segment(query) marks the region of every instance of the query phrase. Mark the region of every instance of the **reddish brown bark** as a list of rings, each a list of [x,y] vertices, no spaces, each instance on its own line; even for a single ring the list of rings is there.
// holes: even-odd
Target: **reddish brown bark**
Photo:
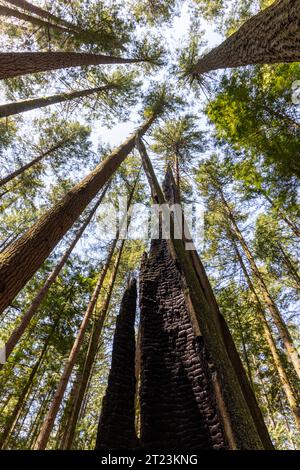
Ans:
[[[152,116],[120,146],[116,149],[86,177],[69,191],[64,198],[55,205],[31,228],[21,237],[0,254],[0,313],[4,310],[39,268],[60,240],[77,219],[89,203],[118,168],[135,146],[136,135],[145,133],[155,120],[155,116]]]
[[[67,52],[16,52],[12,53],[0,53],[0,79],[4,79],[18,76],[28,74],[80,66],[118,64],[129,64],[141,62],[143,61],[140,59],[122,58],[98,54]]]

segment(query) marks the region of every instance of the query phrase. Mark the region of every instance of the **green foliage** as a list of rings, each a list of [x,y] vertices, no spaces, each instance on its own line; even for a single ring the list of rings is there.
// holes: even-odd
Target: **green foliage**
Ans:
[[[233,72],[230,77],[224,76],[216,92],[215,98],[209,103],[206,109],[207,116],[215,126],[217,137],[230,143],[236,151],[244,151],[253,158],[263,156],[266,165],[274,165],[283,176],[300,175],[299,157],[299,147],[300,125],[296,115],[297,111],[291,102],[291,86],[299,75],[299,64],[284,64],[272,67],[266,66]]]

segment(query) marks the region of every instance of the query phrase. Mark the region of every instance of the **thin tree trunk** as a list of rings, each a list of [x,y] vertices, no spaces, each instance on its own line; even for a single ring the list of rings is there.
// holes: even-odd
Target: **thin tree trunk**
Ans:
[[[300,238],[300,231],[299,227],[297,227],[295,223],[294,223],[280,210],[279,209],[278,214],[279,214],[281,219],[289,226],[295,235],[299,238]],[[263,192],[263,195],[267,201],[268,201],[272,208],[274,208],[275,207],[273,202],[266,192]]]
[[[19,396],[17,403],[11,413],[9,417],[8,422],[1,436],[0,441],[0,449],[4,448],[9,437],[20,415],[21,410],[34,380],[38,370],[42,362],[47,351],[48,346],[52,338],[60,319],[60,314],[54,323],[50,332],[38,359],[33,367],[26,383],[22,390],[21,394]]]
[[[254,64],[268,64],[300,61],[300,33],[299,29],[300,13],[300,0],[277,0],[272,5],[251,18],[247,21],[233,34],[217,47],[213,49],[199,60],[193,68],[192,73],[194,75],[206,73],[212,70],[244,66]]]
[[[109,186],[107,185],[96,204],[94,206],[83,224],[78,231],[77,231],[73,240],[58,263],[50,274],[45,282],[38,292],[22,319],[20,324],[13,331],[5,345],[6,351],[6,360],[7,360],[28,326],[31,320],[38,310],[41,304],[46,297],[51,287],[55,282],[59,274],[66,263],[76,245],[80,239],[102,201]],[[0,364],[0,370],[4,366]]]
[[[100,275],[94,291],[83,318],[82,323],[78,332],[68,359],[63,372],[62,376],[55,393],[54,397],[47,415],[45,419],[39,435],[35,444],[35,449],[38,450],[45,449],[53,427],[54,423],[66,389],[83,341],[86,330],[94,311],[103,284],[104,278],[103,274],[106,270],[104,269]],[[120,256],[118,256],[118,261],[117,268],[120,261]],[[114,271],[116,277],[115,269]]]
[[[77,422],[87,388],[94,362],[97,355],[99,339],[101,335],[103,327],[107,314],[119,266],[124,246],[125,240],[122,240],[120,247],[113,269],[104,304],[100,312],[97,316],[91,335],[84,365],[84,368],[74,407],[70,424],[69,433],[65,445],[65,449],[69,449],[72,448]]]
[[[46,19],[47,20],[51,20],[57,23],[63,24],[65,26],[69,28],[75,28],[76,26],[69,22],[61,18],[60,18],[53,14],[25,0],[5,0],[6,2],[18,7],[19,8],[23,10],[27,11],[38,16]]]
[[[300,430],[300,410],[297,395],[295,394],[284,365],[282,361],[275,342],[273,336],[272,332],[266,318],[265,313],[259,298],[238,248],[233,236],[230,239],[247,283],[251,292],[257,308],[256,310],[261,324],[263,328],[264,336],[272,356],[274,364],[288,402],[294,417],[298,429]]]
[[[34,426],[30,427],[34,429],[31,433],[31,438],[28,446],[28,449],[34,449],[34,444],[36,440],[43,422],[44,417],[47,412],[47,409],[52,399],[54,391],[52,388],[44,397],[44,398],[41,404],[40,409],[36,417],[34,422]]]
[[[25,100],[17,102],[8,103],[0,106],[0,118],[21,113],[35,109],[44,107],[55,104],[60,103],[66,102],[74,99],[83,98],[91,95],[96,93],[100,93],[108,90],[114,87],[111,85],[105,85],[107,86],[96,87],[94,88],[65,93],[60,93],[55,95],[44,97],[32,99]],[[1,180],[0,183],[1,186]]]
[[[6,184],[36,164],[57,150],[61,148],[71,140],[69,139],[61,141],[60,142],[52,147],[48,150],[42,153],[37,157],[21,167],[0,180],[0,187],[4,186]]]
[[[300,291],[300,276],[291,259],[289,255],[288,255],[280,242],[278,242],[278,248],[282,255],[284,263],[286,266],[287,270],[290,275],[294,280],[296,284],[296,288]]]
[[[106,315],[109,307],[111,295],[118,269],[124,244],[124,240],[123,239],[115,265],[110,283],[110,288],[104,305],[96,321],[91,335],[80,385],[77,391],[77,395],[68,428],[67,435],[64,442],[64,449],[71,449],[74,439],[77,424],[83,400],[87,387],[88,382],[97,352],[98,345]],[[106,275],[114,253],[118,239],[120,230],[118,230],[109,253],[106,263],[103,279]],[[139,172],[130,193],[127,203],[127,214],[132,203],[139,177]],[[124,219],[121,224],[121,231],[124,223],[127,223],[127,228],[130,222],[125,214]]]
[[[233,214],[224,196],[222,189],[220,187],[218,190],[226,213],[230,222],[232,231],[239,242],[248,260],[259,287],[260,291],[274,321],[286,350],[287,356],[292,364],[299,378],[300,378],[300,363],[298,353],[293,343],[292,338],[284,321],[274,301],[269,292],[263,277],[258,268],[250,250],[236,222]]]
[[[135,140],[137,135],[145,133],[156,118],[154,114],[120,146],[116,149],[86,177],[69,191],[64,198],[56,204],[43,216],[21,237],[0,254],[0,314],[9,305],[11,301],[26,284],[39,268],[57,244],[77,219],[89,203],[96,195],[103,186],[111,177],[135,146]]]
[[[57,31],[66,33],[70,33],[70,31],[64,27],[56,24],[53,24],[48,21],[43,20],[39,18],[35,17],[19,11],[2,5],[0,5],[0,16],[10,17],[14,17],[20,20],[28,22],[34,25],[36,25],[40,27],[44,27],[48,29],[52,29]]]
[[[238,324],[239,334],[242,345],[243,354],[247,369],[248,374],[248,378],[252,388],[254,390],[253,380],[252,376],[252,372],[249,359],[247,350],[246,345],[243,328],[241,322],[240,315],[238,311],[236,311],[235,314]]]
[[[170,244],[170,251],[174,260],[180,263],[185,289],[186,303],[189,309],[195,334],[200,342],[202,337],[216,369],[216,375],[214,383],[214,389],[219,410],[223,420],[224,428],[230,449],[255,449],[272,448],[271,440],[267,439],[263,442],[255,421],[246,402],[241,388],[228,354],[212,308],[209,304],[201,288],[195,271],[190,258],[187,254],[182,240],[171,239]],[[171,234],[174,233],[174,224],[167,208],[165,198],[159,185],[143,143],[139,140],[137,144],[141,154],[146,174],[155,200],[161,206],[164,220],[170,219],[171,227]]]
[[[124,64],[130,64],[143,62],[143,59],[123,58],[99,54],[68,52],[13,52],[11,53],[0,53],[0,79],[5,79],[23,75],[73,67],[93,65]]]
[[[65,416],[66,414],[63,424],[64,431],[60,440],[59,450],[60,449],[62,450],[66,448],[66,440],[67,440],[72,420],[72,416],[74,408],[76,398],[80,386],[84,364],[83,360],[80,364],[69,396],[65,411]]]

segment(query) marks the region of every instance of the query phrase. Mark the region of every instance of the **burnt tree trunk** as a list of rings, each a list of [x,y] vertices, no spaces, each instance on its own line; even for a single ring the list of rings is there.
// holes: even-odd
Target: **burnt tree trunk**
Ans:
[[[135,396],[136,388],[135,365],[135,331],[134,327],[135,321],[137,292],[136,285],[136,281],[134,278],[130,283],[125,292],[122,301],[119,314],[117,318],[113,345],[111,369],[109,374],[107,390],[103,399],[96,444],[96,449],[106,448],[107,449],[127,449],[137,447],[138,441],[135,430]]]
[[[141,441],[143,446],[150,447],[174,449],[178,448],[198,450],[205,449],[223,449],[227,447],[212,384],[213,367],[207,356],[207,352],[202,340],[196,340],[186,304],[179,270],[169,253],[166,240],[153,240],[149,256],[143,263],[141,275],[141,341],[142,357],[140,398],[141,416]]]

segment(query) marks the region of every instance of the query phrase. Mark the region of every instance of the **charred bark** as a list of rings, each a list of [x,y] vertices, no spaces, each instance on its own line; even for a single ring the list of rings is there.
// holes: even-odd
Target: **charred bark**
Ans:
[[[135,430],[135,393],[136,389],[135,366],[135,331],[134,327],[136,310],[136,302],[137,296],[136,281],[132,280],[125,292],[122,301],[119,314],[117,318],[113,347],[111,368],[109,374],[107,390],[102,403],[102,408],[99,422],[96,449],[100,449],[104,448],[109,449],[127,449],[137,447],[138,441]]]

